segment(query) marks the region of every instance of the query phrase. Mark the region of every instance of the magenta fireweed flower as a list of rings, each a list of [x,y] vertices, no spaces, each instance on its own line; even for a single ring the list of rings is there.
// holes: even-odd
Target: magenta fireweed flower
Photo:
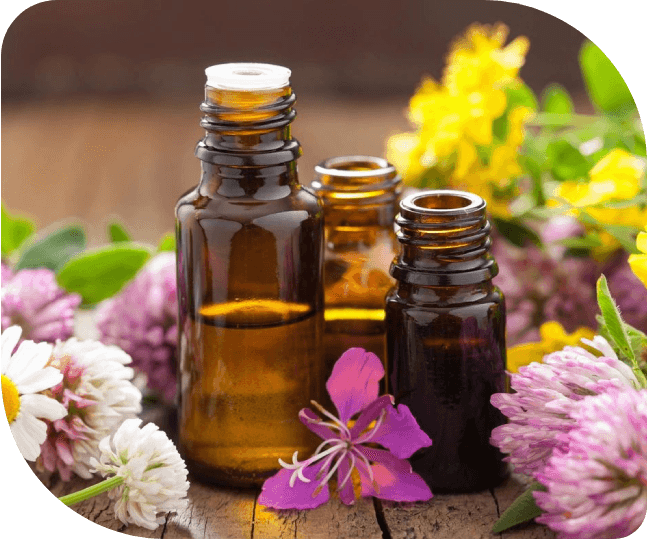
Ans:
[[[45,341],[53,343],[58,339],[67,339],[72,335],[74,327],[74,311],[81,302],[81,297],[77,294],[69,294],[57,285],[55,274],[51,270],[44,268],[37,269],[26,269],[19,271],[10,279],[6,282],[2,281],[1,302],[1,326],[3,331],[13,325],[19,325],[22,329],[22,340]]]
[[[401,404],[396,408],[390,395],[378,396],[378,382],[384,375],[384,368],[378,357],[359,348],[352,348],[345,352],[336,363],[326,385],[329,394],[338,412],[338,418],[313,401],[314,405],[325,418],[321,418],[310,409],[302,409],[298,417],[311,431],[324,440],[309,459],[300,462],[295,451],[292,463],[279,462],[284,469],[265,481],[258,503],[277,509],[309,509],[324,504],[330,497],[328,482],[337,472],[337,490],[342,501],[347,505],[354,504],[355,497],[351,474],[356,469],[361,480],[361,495],[396,501],[424,501],[433,497],[430,489],[419,475],[413,472],[406,459],[419,449],[431,445],[431,440],[420,428],[407,406]],[[356,414],[360,414],[354,424],[348,423]],[[373,444],[378,444],[387,449],[375,448]]]
[[[560,539],[609,539],[625,537],[637,530],[645,518],[647,510],[647,391],[626,391],[585,398],[572,416],[577,426],[567,434],[558,434],[561,443],[567,445],[567,452],[556,452],[550,459],[543,472],[537,474],[537,479],[547,488],[546,492],[534,492],[535,500],[545,514],[537,518],[537,522],[545,524],[558,533]]]
[[[491,396],[491,403],[510,419],[508,423],[492,430],[491,443],[509,456],[504,459],[511,463],[517,472],[532,475],[542,469],[555,449],[565,451],[568,447],[563,437],[557,437],[556,433],[567,433],[577,425],[571,416],[586,396],[597,395],[620,389],[638,389],[640,385],[630,367],[619,360],[608,342],[603,337],[597,336],[591,341],[581,341],[600,352],[603,357],[598,357],[580,347],[566,347],[561,351],[545,356],[543,363],[534,362],[511,375],[511,388],[517,392],[512,394],[498,393]]]
[[[177,308],[175,254],[170,252],[163,252],[151,259],[130,284],[116,296],[108,300],[99,306],[97,314],[97,326],[101,334],[101,341],[107,344],[115,344],[128,353],[133,359],[133,367],[146,374],[148,387],[158,392],[168,401],[173,399],[176,391],[175,372],[175,358],[178,332],[177,325],[178,306]]]

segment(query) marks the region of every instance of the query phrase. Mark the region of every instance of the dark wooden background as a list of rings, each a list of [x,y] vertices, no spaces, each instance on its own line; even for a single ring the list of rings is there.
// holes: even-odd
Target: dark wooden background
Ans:
[[[193,156],[194,145],[201,136],[198,106],[203,96],[204,67],[219,62],[248,60],[273,62],[292,67],[298,114],[293,133],[305,148],[299,167],[302,183],[309,184],[314,164],[327,157],[351,153],[383,154],[386,137],[409,127],[403,111],[423,73],[439,76],[450,41],[474,21],[489,23],[501,20],[510,26],[512,36],[528,35],[532,45],[522,75],[537,92],[554,80],[563,84],[582,101],[583,89],[576,58],[584,36],[560,20],[523,6],[480,0],[409,0],[395,3],[388,0],[331,0],[324,2],[307,0],[220,2],[209,0],[57,0],[37,4],[20,15],[7,32],[2,49],[2,198],[11,210],[31,214],[42,228],[62,219],[79,218],[87,225],[93,245],[105,241],[105,225],[114,216],[122,219],[138,241],[154,241],[173,227],[173,209],[176,199],[199,180],[199,162]]]

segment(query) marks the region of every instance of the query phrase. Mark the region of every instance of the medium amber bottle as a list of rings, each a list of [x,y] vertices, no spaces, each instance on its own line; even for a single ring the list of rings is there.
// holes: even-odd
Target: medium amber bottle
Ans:
[[[413,194],[402,200],[396,221],[399,226],[400,254],[391,266],[391,274],[398,282],[386,298],[386,311],[389,387],[398,402],[408,406],[422,428],[432,439],[433,445],[418,452],[409,459],[414,468],[436,492],[468,492],[494,487],[506,477],[507,469],[500,452],[488,443],[492,429],[504,423],[503,415],[489,403],[492,394],[505,391],[505,306],[502,292],[491,283],[498,270],[490,252],[489,226],[484,199],[472,194],[458,191],[439,190]]]
[[[335,362],[349,347],[362,347],[386,361],[385,341],[384,308],[385,296],[394,283],[388,272],[398,246],[394,228],[394,221],[402,183],[394,167],[382,158],[367,156],[342,156],[325,160],[315,167],[315,176],[312,186],[323,202],[325,217],[324,289],[325,293],[325,346],[327,367],[330,372]]]
[[[316,445],[316,438],[298,422],[298,412],[312,400],[321,400],[325,385],[322,339],[323,325],[323,209],[318,199],[299,184],[295,159],[301,154],[299,143],[291,137],[290,124],[295,116],[295,96],[289,85],[289,69],[263,64],[224,64],[209,68],[201,125],[207,132],[195,149],[203,170],[199,185],[180,198],[176,207],[178,289],[180,316],[179,360],[179,446],[193,474],[225,485],[256,486],[279,468],[278,459],[289,460],[295,451],[307,453]]]

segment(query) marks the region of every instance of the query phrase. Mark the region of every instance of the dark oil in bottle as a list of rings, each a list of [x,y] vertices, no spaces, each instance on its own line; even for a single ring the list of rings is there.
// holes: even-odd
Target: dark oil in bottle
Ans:
[[[489,443],[492,429],[504,423],[506,418],[490,403],[491,394],[505,391],[505,305],[502,292],[490,282],[498,269],[489,252],[489,225],[485,216],[485,201],[473,195],[454,191],[429,191],[403,199],[397,221],[400,227],[398,234],[403,249],[390,269],[398,283],[387,297],[386,310],[389,387],[397,402],[408,405],[421,427],[432,439],[432,446],[419,451],[409,459],[414,470],[424,478],[435,492],[472,492],[497,486],[508,474],[501,452]]]

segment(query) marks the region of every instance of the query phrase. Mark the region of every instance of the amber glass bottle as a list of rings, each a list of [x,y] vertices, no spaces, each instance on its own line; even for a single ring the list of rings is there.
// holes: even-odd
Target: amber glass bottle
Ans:
[[[385,295],[393,285],[393,280],[387,272],[397,250],[394,222],[401,185],[401,179],[394,167],[382,158],[366,156],[343,156],[325,160],[315,167],[315,177],[312,186],[324,203],[325,225],[324,285],[325,289],[325,338],[326,362],[329,372],[344,351],[352,347],[362,347],[386,361],[384,314]]]
[[[440,190],[423,192],[406,197],[401,203],[397,220],[401,252],[391,267],[391,275],[399,281],[386,299],[386,315],[390,389],[397,401],[409,407],[423,430],[432,438],[433,445],[418,452],[410,460],[413,467],[436,492],[470,492],[493,487],[504,479],[508,471],[499,450],[488,444],[492,429],[504,423],[503,415],[489,403],[491,394],[505,391],[505,307],[503,295],[492,283],[498,267],[489,252],[490,242],[485,202],[480,197],[460,191]]]
[[[205,114],[200,124],[207,132],[196,148],[196,155],[203,163],[200,183],[177,202],[176,213],[180,321],[179,358],[179,445],[191,471],[200,477],[229,485],[256,486],[279,468],[278,458],[290,459],[294,451],[309,452],[317,442],[299,422],[298,411],[323,395],[325,380],[322,340],[323,326],[323,209],[318,199],[299,184],[295,159],[301,154],[299,143],[291,137],[290,124],[295,116],[295,96],[289,85],[289,69],[263,64],[223,64],[207,69],[206,99],[200,108]]]

